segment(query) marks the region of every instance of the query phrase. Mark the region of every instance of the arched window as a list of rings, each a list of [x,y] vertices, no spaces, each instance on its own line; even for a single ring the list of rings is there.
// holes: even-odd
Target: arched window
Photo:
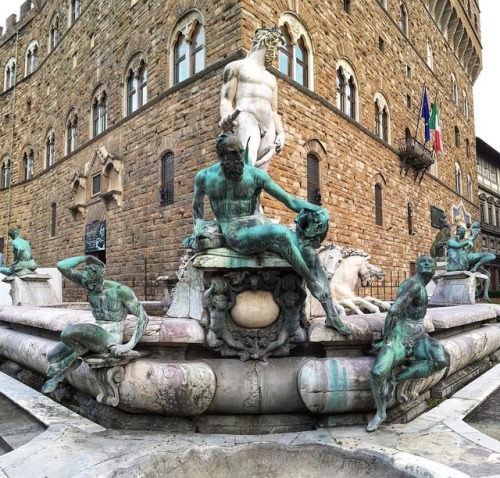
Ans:
[[[129,66],[126,84],[126,88],[127,114],[130,114],[147,103],[147,68],[146,63],[142,54],[139,54],[135,60],[133,60]]]
[[[473,202],[473,188],[471,176],[468,173],[467,178],[467,196],[469,201]]]
[[[411,237],[412,236],[415,234],[413,227],[413,209],[411,203],[408,203],[407,206],[407,217],[408,233]]]
[[[78,117],[75,109],[72,109],[68,117],[66,128],[66,150],[67,154],[71,153],[77,148],[78,144]]]
[[[346,113],[352,118],[355,118],[356,114],[356,87],[352,75],[347,82],[346,95],[347,105],[347,109]]]
[[[336,81],[337,102],[337,106],[341,111],[345,111],[345,82],[344,75],[342,67],[337,68]]]
[[[408,15],[406,7],[403,2],[400,5],[400,29],[402,33],[406,36],[408,36]]]
[[[457,148],[460,147],[461,140],[460,139],[460,131],[458,127],[459,126],[455,126],[455,145]]]
[[[481,194],[480,197],[480,204],[479,208],[480,212],[480,220],[481,222],[485,222],[485,202],[486,196],[483,194]]]
[[[59,15],[60,14],[56,13],[53,18],[51,24],[49,32],[49,50],[50,52],[54,50],[57,45],[59,41]]]
[[[52,166],[55,162],[55,131],[51,128],[48,133],[46,137],[45,146],[45,160],[46,158],[45,164],[46,168]]]
[[[426,49],[427,57],[427,64],[432,71],[433,68],[433,52],[432,45],[430,39],[427,39],[427,51]]]
[[[204,27],[201,23],[197,23],[191,37],[189,48],[190,52],[190,74],[193,75],[203,70],[204,66],[205,54],[204,55],[205,36]]]
[[[349,0],[343,0],[343,7],[345,12],[349,14],[351,13],[351,1]]]
[[[71,25],[78,19],[81,14],[81,0],[70,0],[70,10],[69,15],[70,25]]]
[[[107,94],[104,87],[100,86],[94,95],[92,105],[92,119],[93,129],[92,129],[94,137],[100,134],[107,129]]]
[[[29,149],[31,150],[24,152],[23,157],[24,180],[28,180],[32,179],[34,170],[34,154],[33,149]]]
[[[435,153],[433,157],[434,161],[431,165],[429,171],[430,174],[437,178],[438,176],[438,159],[439,155]]]
[[[173,76],[172,77],[172,83],[176,84],[185,80],[189,77],[203,70],[205,66],[205,37],[204,22],[201,15],[198,11],[192,10],[180,20],[172,31],[171,56]]]
[[[161,176],[160,201],[161,205],[169,205],[174,203],[174,188],[175,166],[175,157],[173,152],[169,151],[162,156],[161,161]]]
[[[469,117],[469,111],[467,94],[464,89],[463,94],[463,113],[465,118],[468,119]]]
[[[14,57],[11,57],[8,61],[5,68],[4,75],[4,90],[6,90],[14,86],[16,82],[16,61]]]
[[[308,32],[299,18],[291,13],[286,13],[279,19],[279,27],[285,39],[285,44],[279,49],[279,67],[280,71],[288,76],[298,83],[312,90],[313,84],[313,66],[312,43]]]
[[[25,68],[26,76],[32,73],[37,69],[38,65],[38,60],[39,50],[37,41],[32,41],[29,45],[26,51],[25,62]]]
[[[347,61],[343,60],[339,60],[337,67],[336,80],[336,92],[337,108],[354,119],[357,119],[358,113],[358,107],[357,97],[358,93],[357,88],[357,84],[353,69]]]
[[[385,142],[390,143],[390,124],[389,109],[385,98],[382,93],[378,92],[375,96],[374,107],[375,134]]]
[[[453,103],[457,105],[458,103],[458,89],[456,79],[454,74],[452,72],[451,77],[451,94]]]
[[[292,78],[293,72],[293,52],[292,41],[287,28],[284,25],[281,29],[282,34],[285,39],[285,43],[281,45],[278,56],[279,62],[279,70],[284,74]]]
[[[187,43],[186,38],[182,33],[179,33],[174,49],[174,60],[175,82],[176,83],[183,81],[188,78],[188,47]]]
[[[462,174],[460,166],[456,161],[455,166],[455,191],[460,195],[462,195],[463,190],[462,189]]]
[[[383,224],[383,198],[382,194],[383,190],[382,186],[378,183],[376,183],[374,189],[375,212],[375,224],[382,226]]]
[[[308,56],[307,49],[305,45],[304,39],[301,37],[298,41],[294,49],[296,62],[295,67],[295,74],[294,78],[296,82],[308,88]]]
[[[309,153],[307,156],[307,199],[311,204],[321,205],[322,200],[321,196],[319,170],[319,161],[316,155]]]
[[[1,188],[3,189],[7,189],[10,187],[11,181],[11,163],[9,159],[5,159],[3,162],[2,166],[1,183]]]

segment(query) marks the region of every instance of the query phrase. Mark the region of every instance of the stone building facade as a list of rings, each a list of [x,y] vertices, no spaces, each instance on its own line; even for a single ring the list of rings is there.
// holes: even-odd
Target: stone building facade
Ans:
[[[477,164],[478,185],[482,246],[482,250],[496,255],[496,260],[486,266],[491,274],[492,278],[491,285],[491,290],[498,291],[500,288],[500,153],[480,138],[476,136]]]
[[[156,276],[175,273],[182,253],[181,239],[191,233],[191,205],[194,173],[216,160],[214,142],[218,132],[220,90],[224,65],[245,55],[255,30],[263,25],[282,27],[288,41],[271,71],[278,78],[278,107],[286,132],[285,150],[273,159],[268,173],[290,193],[322,202],[331,212],[332,224],[328,239],[345,246],[362,248],[372,255],[372,262],[384,268],[408,273],[417,255],[428,252],[436,231],[431,224],[431,207],[448,213],[460,200],[473,215],[478,215],[472,86],[481,69],[479,10],[477,0],[275,0],[264,2],[240,0],[40,0],[23,4],[20,17],[10,16],[0,40],[0,159],[2,178],[0,194],[0,227],[5,262],[12,261],[6,230],[16,224],[31,241],[38,263],[51,267],[58,259],[92,250],[107,262],[109,276],[128,284],[143,300],[157,296]],[[424,83],[431,103],[436,98],[440,108],[444,151],[429,170],[428,151],[404,161],[399,148],[423,142],[423,122],[416,131]],[[292,223],[294,215],[267,196],[263,201],[266,214],[285,223]],[[68,300],[79,298],[77,291],[67,282],[63,293]]]

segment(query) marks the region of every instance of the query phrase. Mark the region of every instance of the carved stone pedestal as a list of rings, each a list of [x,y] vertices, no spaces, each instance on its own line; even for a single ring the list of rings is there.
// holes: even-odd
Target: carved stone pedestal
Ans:
[[[24,305],[46,306],[59,303],[60,299],[54,289],[49,282],[51,280],[51,276],[47,274],[38,274],[34,273],[18,277],[8,277],[2,280],[11,285],[10,294],[12,298],[12,304],[17,306]]]
[[[454,271],[452,272],[446,272],[437,277],[437,285],[429,301],[429,305],[442,306],[461,305],[472,304],[476,303],[476,295],[478,288],[484,287],[484,282],[487,278],[484,274],[465,271]]]
[[[249,256],[245,256],[226,248],[218,248],[197,254],[192,261],[193,267],[199,272],[204,289],[202,302],[205,314],[200,323],[207,329],[206,345],[226,356],[238,356],[244,361],[250,358],[266,360],[267,356],[285,356],[289,354],[290,349],[307,340],[306,329],[308,325],[305,313],[305,304],[306,294],[301,277],[295,273],[288,263],[279,256],[269,252]]]

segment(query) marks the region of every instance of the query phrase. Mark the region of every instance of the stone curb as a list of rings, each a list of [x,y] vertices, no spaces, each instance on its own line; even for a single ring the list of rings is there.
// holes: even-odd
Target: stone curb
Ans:
[[[97,433],[106,429],[85,418],[69,410],[56,402],[5,374],[0,371],[0,393],[40,423],[47,428],[57,424],[65,424],[79,429],[88,433]]]

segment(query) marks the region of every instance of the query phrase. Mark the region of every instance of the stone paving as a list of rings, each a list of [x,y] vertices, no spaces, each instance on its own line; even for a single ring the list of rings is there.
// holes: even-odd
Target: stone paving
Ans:
[[[335,469],[335,476],[366,476],[360,465],[370,459],[382,466],[389,466],[396,474],[378,471],[380,476],[478,477],[485,478],[500,477],[500,442],[483,434],[463,421],[468,414],[500,388],[500,365],[497,365],[450,398],[413,421],[403,425],[383,425],[375,432],[368,434],[362,426],[321,429],[307,432],[251,436],[229,435],[177,434],[107,430],[69,411],[4,374],[0,374],[0,393],[27,412],[48,429],[28,443],[0,457],[0,478],[46,477],[144,476],[137,471],[138,466],[156,470],[152,476],[196,476],[195,466],[205,466],[204,476],[230,476],[228,471],[241,458],[238,454],[248,446],[257,451],[252,457],[252,463],[263,456],[263,450],[272,451],[271,460],[281,463],[279,469],[283,471],[292,464],[290,457],[283,459],[281,453],[293,451],[292,456],[307,456],[318,452],[318,467],[331,453],[342,470]],[[305,474],[295,465],[295,471],[287,471],[287,477],[320,476],[319,472]],[[261,476],[283,476],[261,462]],[[359,463],[358,473],[352,470],[357,459]],[[216,462],[223,455],[222,463]],[[493,413],[492,419],[499,423]]]

